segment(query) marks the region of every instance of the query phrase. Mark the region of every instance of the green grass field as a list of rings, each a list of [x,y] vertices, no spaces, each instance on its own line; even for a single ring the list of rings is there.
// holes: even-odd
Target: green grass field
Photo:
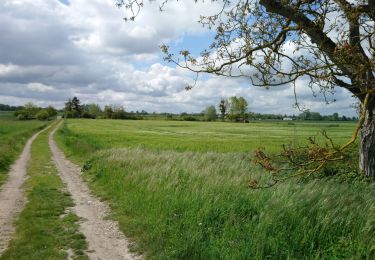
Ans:
[[[348,140],[351,136],[352,132],[355,127],[355,123],[337,123],[333,122],[323,123],[308,123],[298,122],[294,123],[280,122],[260,122],[247,124],[220,122],[192,122],[170,121],[146,121],[102,120],[69,120],[69,137],[64,141],[71,142],[70,147],[74,147],[74,145],[87,145],[86,149],[100,149],[124,147],[140,147],[149,148],[155,150],[165,150],[203,152],[251,152],[260,147],[266,147],[268,151],[273,152],[280,151],[282,144],[289,143],[297,145],[306,142],[308,137],[315,136],[319,139],[322,139],[320,134],[321,130],[326,130],[330,136],[334,137],[338,143],[342,143]],[[76,147],[75,152],[85,150],[85,147]]]
[[[94,192],[110,202],[114,218],[119,221],[121,229],[136,242],[135,250],[143,252],[149,257],[155,259],[345,259],[374,259],[375,252],[375,186],[359,179],[340,176],[300,181],[294,180],[286,182],[272,189],[254,190],[247,188],[250,179],[267,179],[268,175],[251,163],[253,150],[262,145],[275,153],[284,142],[302,143],[308,137],[318,134],[321,129],[326,129],[329,135],[341,143],[348,139],[355,125],[334,123],[318,124],[297,122],[293,125],[284,122],[243,124],[220,123],[150,121],[74,120],[70,120],[58,133],[57,139],[60,145],[70,157],[84,166],[85,176]]]
[[[3,119],[15,120],[14,113],[15,112],[9,111],[0,111],[0,118]]]
[[[44,127],[47,123],[34,120],[30,121],[19,121],[15,119],[12,112],[0,112],[0,177],[0,186],[6,178],[10,166],[14,161],[22,150],[25,143],[29,137],[38,130]]]

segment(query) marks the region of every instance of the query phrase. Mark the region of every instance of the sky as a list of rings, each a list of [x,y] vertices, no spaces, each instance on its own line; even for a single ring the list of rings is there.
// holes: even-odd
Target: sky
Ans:
[[[159,46],[164,43],[169,44],[172,51],[177,53],[182,49],[188,49],[194,54],[198,54],[210,44],[212,33],[203,28],[197,22],[201,14],[212,14],[220,7],[210,1],[196,4],[192,1],[170,2],[161,13],[156,2],[147,3],[135,22],[127,22],[123,21],[124,10],[116,8],[114,0],[0,0],[0,104],[21,105],[30,101],[40,106],[52,105],[61,109],[68,98],[76,96],[84,103],[97,103],[102,106],[109,104],[123,105],[127,111],[145,110],[149,112],[168,112],[172,113],[191,112],[199,112],[209,105],[217,105],[221,98],[228,98],[232,96],[242,96],[247,99],[250,111],[258,113],[278,113],[291,115],[302,113],[292,105],[295,103],[292,86],[275,87],[268,90],[252,86],[249,80],[218,77],[209,75],[201,76],[193,90],[186,91],[185,86],[194,83],[195,75],[163,61]],[[340,115],[355,116],[356,112],[352,107],[355,102],[347,91],[337,88],[334,98],[336,102],[326,105],[322,95],[313,96],[304,79],[297,81],[298,100],[305,108],[324,114],[331,114],[338,111]]]

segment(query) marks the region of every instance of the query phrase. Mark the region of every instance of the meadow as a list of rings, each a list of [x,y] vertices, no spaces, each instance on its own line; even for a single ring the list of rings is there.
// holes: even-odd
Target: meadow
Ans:
[[[256,122],[248,124],[223,122],[186,122],[182,121],[116,120],[69,120],[69,127],[65,129],[70,132],[65,141],[71,142],[70,147],[76,145],[83,145],[87,147],[76,147],[75,152],[84,150],[113,148],[126,147],[142,147],[157,150],[171,150],[181,152],[185,151],[200,152],[251,152],[260,147],[265,147],[268,152],[278,152],[283,144],[289,144],[296,145],[306,143],[308,137],[316,136],[317,140],[322,140],[321,131],[326,130],[330,136],[334,138],[337,143],[343,143],[349,139],[356,123],[344,123],[328,122],[324,123],[284,122]],[[76,139],[82,139],[78,143]]]
[[[43,128],[47,124],[44,122],[34,120],[30,121],[20,121],[15,119],[12,112],[4,112],[0,111],[0,177],[0,185],[5,181],[9,168],[14,161],[22,150],[27,139],[34,133]]]
[[[269,175],[252,163],[254,149],[262,145],[272,152],[277,152],[282,144],[289,142],[300,145],[308,137],[316,135],[323,129],[339,143],[346,142],[355,126],[353,123],[345,123],[261,122],[247,124],[157,121],[70,120],[58,132],[57,140],[62,149],[74,160],[83,166],[84,175],[94,192],[110,203],[114,219],[118,220],[121,230],[135,242],[134,250],[144,252],[147,257],[154,259],[299,259],[321,258],[326,259],[374,259],[375,252],[375,185],[360,178],[348,168],[345,174],[302,180],[290,180],[270,189],[256,190],[247,188],[250,179],[267,180]]]

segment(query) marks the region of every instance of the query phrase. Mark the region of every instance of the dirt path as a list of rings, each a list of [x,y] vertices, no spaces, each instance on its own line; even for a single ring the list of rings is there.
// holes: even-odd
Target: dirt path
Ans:
[[[119,259],[141,259],[141,257],[131,254],[128,249],[129,243],[124,235],[119,229],[117,222],[112,221],[107,218],[109,211],[109,207],[91,194],[87,185],[82,179],[80,168],[66,159],[62,151],[57,146],[53,138],[53,136],[58,126],[50,133],[49,140],[49,144],[53,155],[53,159],[56,164],[59,174],[65,184],[75,203],[73,209],[76,215],[82,219],[80,226],[80,230],[86,237],[89,249],[88,252],[89,259],[108,259],[112,260]]]
[[[10,170],[8,180],[1,186],[0,191],[0,255],[5,251],[11,238],[11,237],[15,230],[14,223],[16,217],[21,211],[25,205],[26,201],[24,191],[22,187],[26,179],[27,173],[27,164],[30,157],[32,143],[40,133],[46,130],[48,128],[45,128],[32,136],[27,142],[20,156],[16,162],[12,165]]]

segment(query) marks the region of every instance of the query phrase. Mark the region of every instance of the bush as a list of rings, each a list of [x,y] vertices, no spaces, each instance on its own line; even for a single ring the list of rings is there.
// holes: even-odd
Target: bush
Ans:
[[[217,113],[215,107],[211,105],[212,106],[207,107],[204,112],[205,120],[208,121],[216,121],[217,117]]]
[[[53,118],[53,117],[57,116],[57,111],[54,107],[50,106],[49,106],[44,110],[46,110],[49,116],[49,118]]]
[[[96,117],[96,115],[92,114],[88,113],[90,112],[85,111],[84,113],[83,111],[82,118],[93,119],[97,118]]]
[[[26,115],[21,114],[17,114],[16,116],[18,120],[26,120],[28,119],[24,116]]]
[[[36,118],[41,121],[45,121],[49,119],[49,114],[47,110],[43,109],[44,110],[40,110],[36,115]]]
[[[75,111],[65,111],[64,118],[78,118],[80,117],[78,113]]]
[[[190,116],[186,116],[182,118],[184,119],[182,120],[187,121],[199,121],[196,117]]]
[[[16,119],[23,120],[28,120],[33,119],[33,115],[28,111],[24,109],[23,110],[19,110],[15,111],[14,115],[18,118]]]

